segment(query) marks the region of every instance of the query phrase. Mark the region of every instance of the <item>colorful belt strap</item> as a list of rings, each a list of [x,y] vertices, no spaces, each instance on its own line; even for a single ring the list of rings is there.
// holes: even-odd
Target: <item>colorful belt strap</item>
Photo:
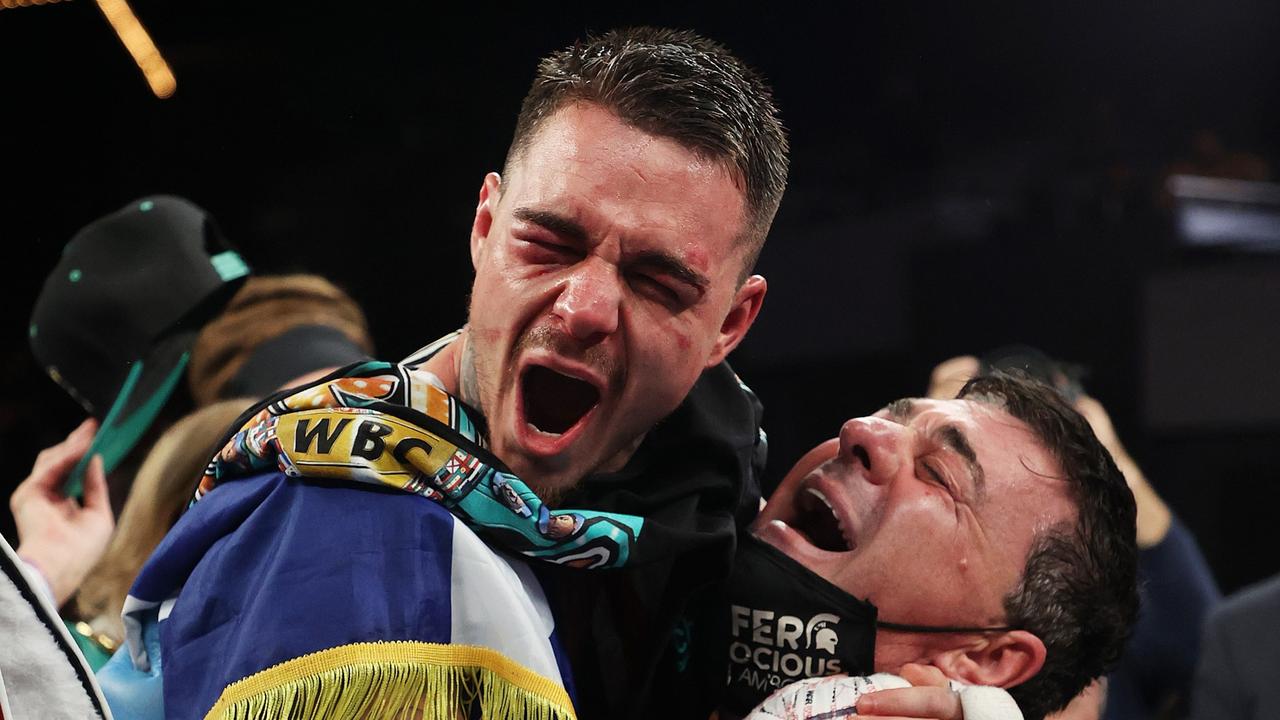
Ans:
[[[279,393],[247,412],[207,468],[192,503],[222,482],[276,468],[290,476],[355,482],[394,488],[440,502],[491,544],[535,560],[586,568],[615,568],[633,562],[644,519],[633,515],[581,510],[554,511],[485,448],[480,415],[433,383],[429,374],[397,364],[371,361],[348,366],[309,386]]]

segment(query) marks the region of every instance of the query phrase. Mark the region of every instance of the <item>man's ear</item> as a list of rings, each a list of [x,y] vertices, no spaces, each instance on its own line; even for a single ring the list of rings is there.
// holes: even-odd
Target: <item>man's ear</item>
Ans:
[[[470,250],[473,268],[478,267],[487,247],[487,243],[500,195],[501,187],[501,176],[495,172],[489,172],[485,177],[481,187],[470,238]]]
[[[746,334],[758,314],[767,290],[767,281],[761,275],[751,275],[737,291],[730,309],[723,322],[716,340],[706,364],[708,368],[720,363],[736,347]]]
[[[1036,675],[1043,666],[1047,652],[1043,642],[1034,634],[1020,629],[982,637],[965,647],[944,651],[930,659],[930,663],[940,669],[949,677],[974,685],[983,685],[1007,688],[1021,684]]]

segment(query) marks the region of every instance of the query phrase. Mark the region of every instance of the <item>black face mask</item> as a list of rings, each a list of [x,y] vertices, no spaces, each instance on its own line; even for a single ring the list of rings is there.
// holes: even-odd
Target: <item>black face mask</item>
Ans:
[[[908,632],[992,632],[1012,629],[1008,627],[971,628],[905,625],[877,621],[877,606],[853,596],[829,582],[774,547],[748,534],[741,538],[727,591],[729,621],[727,689],[723,704],[724,716],[743,716],[777,689],[802,679],[838,674],[868,675],[874,672],[875,635],[878,628]]]

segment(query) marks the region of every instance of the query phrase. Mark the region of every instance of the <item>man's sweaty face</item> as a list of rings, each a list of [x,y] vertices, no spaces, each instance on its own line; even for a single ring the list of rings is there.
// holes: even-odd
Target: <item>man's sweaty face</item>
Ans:
[[[999,625],[1004,621],[1003,598],[1017,583],[1035,535],[1047,527],[1075,516],[1058,464],[1025,425],[997,407],[967,400],[913,400],[896,402],[875,416],[849,420],[841,427],[838,438],[814,449],[783,481],[758,520],[757,534],[831,582],[879,606],[881,620],[906,624],[978,626]],[[877,643],[877,667],[884,660]]]
[[[703,369],[722,360],[749,326],[763,294],[762,278],[737,286],[744,251],[736,241],[743,228],[744,198],[721,163],[706,161],[675,142],[639,131],[596,105],[576,104],[562,109],[546,121],[512,164],[510,178],[486,177],[471,239],[476,277],[471,300],[468,337],[476,397],[489,422],[494,452],[515,471],[543,491],[567,488],[588,472],[620,468],[649,429],[678,405]]]

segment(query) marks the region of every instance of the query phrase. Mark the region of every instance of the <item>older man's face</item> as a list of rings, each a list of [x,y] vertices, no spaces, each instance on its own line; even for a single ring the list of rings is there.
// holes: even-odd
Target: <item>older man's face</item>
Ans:
[[[755,528],[758,535],[844,590],[876,604],[882,621],[933,626],[994,626],[1006,623],[1001,599],[1017,585],[1036,533],[1076,515],[1058,464],[1024,424],[998,408],[968,400],[913,400],[896,402],[874,416],[847,420],[836,438],[814,449],[791,471],[770,500]],[[882,631],[877,642],[877,668],[892,668],[913,659],[907,646],[916,639]]]
[[[679,404],[703,370],[724,358],[750,326],[765,291],[763,278],[737,283],[746,252],[738,239],[744,229],[745,199],[733,176],[720,162],[709,161],[673,141],[640,131],[598,106],[575,103],[549,117],[512,165],[509,178],[486,177],[472,233],[472,257],[476,272],[469,317],[470,364],[474,371],[473,394],[489,421],[493,450],[516,472],[544,492],[565,488],[588,472],[620,466],[651,427]]]

